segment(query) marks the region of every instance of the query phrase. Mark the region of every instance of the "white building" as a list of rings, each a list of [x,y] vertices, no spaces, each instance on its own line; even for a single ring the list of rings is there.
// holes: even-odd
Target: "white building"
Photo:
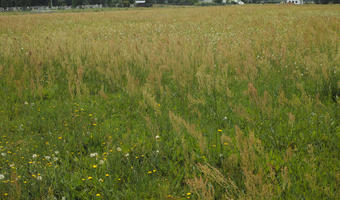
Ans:
[[[303,0],[286,0],[286,3],[289,4],[303,4]]]

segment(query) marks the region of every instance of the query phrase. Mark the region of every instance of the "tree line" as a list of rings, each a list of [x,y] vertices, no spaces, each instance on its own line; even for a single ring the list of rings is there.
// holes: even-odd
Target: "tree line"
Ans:
[[[9,7],[21,7],[25,8],[33,6],[72,6],[74,7],[80,5],[88,5],[101,4],[104,6],[113,6],[123,0],[0,0],[0,7],[6,8]],[[193,4],[199,1],[197,0],[152,0],[154,4],[155,3],[159,3],[180,4]],[[324,4],[333,3],[340,3],[340,0],[314,0],[315,3],[320,3]],[[244,0],[245,3],[254,3],[263,2],[263,0]],[[215,0],[213,1],[217,3],[222,2],[223,1]],[[133,1],[135,0],[130,0]]]
[[[71,6],[75,7],[79,5],[91,5],[100,4],[107,7],[115,6],[118,3],[120,3],[124,0],[0,0],[0,7],[6,8],[9,7],[21,7],[25,8],[35,6]],[[193,4],[199,1],[197,0],[150,0],[154,3],[165,4],[163,3],[178,4]],[[131,4],[132,3],[136,0],[130,0]]]
[[[7,7],[22,7],[41,6],[70,6],[85,5],[92,4],[92,5],[96,4],[109,5],[107,4],[111,2],[114,0],[0,0],[0,7],[6,8]]]

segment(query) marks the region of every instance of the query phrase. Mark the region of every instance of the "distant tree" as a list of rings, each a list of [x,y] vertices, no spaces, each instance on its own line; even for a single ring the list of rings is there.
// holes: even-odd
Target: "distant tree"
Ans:
[[[75,7],[79,5],[82,5],[83,1],[84,0],[72,0],[72,7]]]
[[[218,4],[222,4],[223,0],[213,0],[214,2]]]
[[[7,0],[0,0],[0,7],[5,8],[9,7],[9,1]]]

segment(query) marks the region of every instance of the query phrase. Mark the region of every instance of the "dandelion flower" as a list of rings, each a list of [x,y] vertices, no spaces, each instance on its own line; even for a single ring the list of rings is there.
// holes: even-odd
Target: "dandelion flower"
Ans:
[[[97,165],[94,165],[91,167],[96,168],[97,168]]]
[[[98,197],[102,196],[98,193],[95,195]]]
[[[105,174],[106,177],[110,176],[108,175],[110,174]]]
[[[93,179],[90,175],[88,178],[88,180],[92,180]]]
[[[192,194],[189,192],[185,195],[190,196]]]
[[[220,129],[218,129],[218,132],[222,132],[222,130]]]

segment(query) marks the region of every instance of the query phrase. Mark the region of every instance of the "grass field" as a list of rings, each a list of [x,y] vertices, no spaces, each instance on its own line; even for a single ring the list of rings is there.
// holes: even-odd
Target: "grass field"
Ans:
[[[96,12],[37,14],[0,14],[0,199],[205,199],[340,199],[340,193],[340,10],[340,5],[316,6],[259,5],[254,6],[201,7],[137,9]]]

